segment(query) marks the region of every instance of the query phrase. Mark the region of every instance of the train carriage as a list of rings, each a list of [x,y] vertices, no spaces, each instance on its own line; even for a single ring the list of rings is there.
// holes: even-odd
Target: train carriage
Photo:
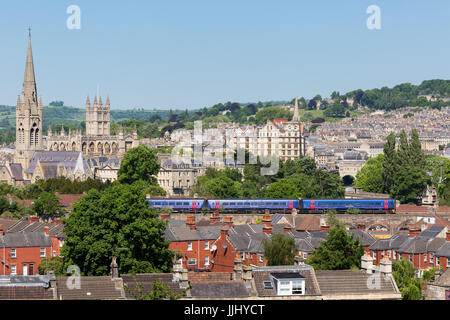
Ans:
[[[266,210],[280,212],[287,212],[293,209],[300,209],[300,199],[208,199],[208,208],[211,210],[218,210],[222,209],[228,211],[264,211]]]
[[[307,213],[321,213],[326,212],[330,210],[335,210],[340,213],[345,212],[350,208],[357,209],[364,213],[379,213],[383,212],[388,213],[395,213],[395,200],[389,199],[361,199],[355,200],[333,199],[319,199],[321,200],[304,199],[302,202],[303,206],[301,211]]]
[[[184,199],[176,198],[155,198],[147,198],[148,206],[160,210],[169,208],[174,212],[193,213],[207,209],[211,211],[215,211],[222,210],[226,212],[233,213],[262,212],[268,211],[272,213],[291,213],[294,208],[300,213],[326,213],[330,210],[335,210],[339,213],[343,213],[352,208],[357,209],[362,213],[395,213],[396,206],[395,200],[389,199],[296,199],[223,199],[189,198]]]
[[[160,209],[158,210],[167,209],[171,209],[173,212],[200,211],[205,207],[206,199],[165,199],[161,198],[161,199],[157,198],[153,199],[147,199],[147,202],[151,208]]]

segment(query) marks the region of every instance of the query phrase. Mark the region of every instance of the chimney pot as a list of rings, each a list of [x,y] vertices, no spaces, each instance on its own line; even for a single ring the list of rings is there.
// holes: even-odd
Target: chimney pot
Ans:
[[[44,229],[45,234],[48,235],[50,234],[49,230],[51,229],[47,226],[45,226]]]

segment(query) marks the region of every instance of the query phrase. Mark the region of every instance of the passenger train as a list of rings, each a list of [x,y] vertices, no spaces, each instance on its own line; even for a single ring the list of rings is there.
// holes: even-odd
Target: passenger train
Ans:
[[[267,211],[275,213],[290,213],[294,209],[299,213],[325,213],[333,209],[339,213],[344,213],[351,208],[358,209],[360,213],[395,213],[396,209],[395,200],[389,199],[360,199],[356,200],[352,199],[293,199],[224,199],[188,198],[182,199],[176,198],[148,198],[147,202],[151,208],[162,209],[169,208],[174,212],[183,212],[216,211],[221,210],[227,212],[239,213],[248,212],[263,212]]]

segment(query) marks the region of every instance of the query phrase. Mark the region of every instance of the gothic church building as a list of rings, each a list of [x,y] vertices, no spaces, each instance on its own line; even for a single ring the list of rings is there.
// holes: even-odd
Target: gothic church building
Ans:
[[[44,138],[42,133],[43,113],[42,97],[38,98],[35,77],[31,43],[31,33],[29,35],[24,80],[21,95],[18,96],[16,111],[16,141],[13,161],[7,161],[0,166],[1,180],[10,184],[21,185],[39,180],[64,176],[73,180],[85,180],[89,178],[94,178],[93,170],[90,166],[87,157],[96,156],[102,156],[121,157],[131,148],[138,145],[137,132],[125,135],[122,128],[117,136],[110,136],[110,103],[108,98],[104,107],[100,99],[95,98],[92,108],[88,97],[86,104],[86,136],[82,135],[80,131],[65,136],[64,129],[58,134],[54,134],[49,127],[48,137]]]

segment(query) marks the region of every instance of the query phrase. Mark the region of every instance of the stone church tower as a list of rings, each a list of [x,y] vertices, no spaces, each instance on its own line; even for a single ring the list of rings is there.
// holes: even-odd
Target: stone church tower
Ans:
[[[31,44],[31,35],[29,32],[28,47],[24,79],[22,90],[22,94],[18,96],[16,111],[16,139],[15,162],[21,164],[23,168],[27,168],[30,160],[36,151],[43,151],[42,130],[42,122],[43,110],[41,96],[38,101],[35,78]]]
[[[106,104],[107,105],[103,106],[101,97],[99,97],[99,101],[97,101],[97,97],[94,98],[93,106],[91,107],[89,96],[88,95],[86,102],[86,136],[98,136],[96,135],[104,136],[110,136],[110,101],[108,96],[107,98]]]

